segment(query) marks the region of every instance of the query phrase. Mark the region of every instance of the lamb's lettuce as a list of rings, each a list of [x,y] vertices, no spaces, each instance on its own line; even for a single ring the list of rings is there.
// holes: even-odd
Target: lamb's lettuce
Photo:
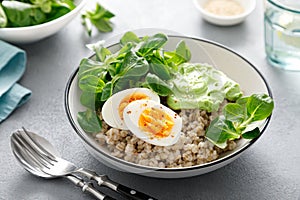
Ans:
[[[167,65],[171,66],[176,72],[178,70],[177,66],[190,60],[191,58],[191,53],[189,49],[186,45],[184,41],[182,41],[177,44],[175,51],[171,52],[165,52],[164,57],[166,58],[167,64]]]
[[[154,91],[160,96],[167,96],[173,93],[171,87],[165,82],[156,75],[149,72],[145,78],[145,82],[143,86],[150,88]]]
[[[11,27],[18,27],[34,25],[42,23],[46,21],[46,14],[37,6],[30,4],[17,1],[2,1],[2,6],[5,12],[8,19],[8,26]]]
[[[76,7],[73,0],[5,0],[1,1],[0,10],[0,27],[19,27],[30,26],[44,23],[52,20],[58,18],[74,9]]]
[[[7,17],[3,9],[1,3],[0,6],[0,28],[3,28],[7,26]]]
[[[78,74],[78,80],[79,87],[82,91],[81,99],[81,104],[87,106],[89,114],[93,109],[94,115],[100,109],[102,104],[112,95],[117,92],[128,88],[137,87],[148,87],[161,96],[167,96],[172,93],[172,89],[169,85],[168,81],[172,80],[174,70],[178,69],[178,65],[188,61],[191,57],[190,51],[183,41],[179,42],[174,51],[165,51],[163,48],[169,38],[165,34],[160,33],[150,36],[146,36],[142,38],[137,37],[133,32],[126,32],[120,40],[120,50],[114,53],[110,52],[104,45],[103,40],[95,44],[88,45],[88,48],[95,52],[95,59],[84,58],[81,62]],[[87,124],[82,122],[89,119],[83,116],[91,116],[87,113],[81,112],[77,118],[81,120],[81,124]],[[89,131],[92,127],[82,126],[83,130],[88,127]],[[98,103],[93,103],[93,100]]]
[[[251,126],[257,121],[263,120],[270,116],[274,107],[274,103],[271,97],[265,94],[253,94],[253,95],[239,99],[234,103],[230,103],[225,106],[223,110],[223,114],[212,121],[206,132],[206,138],[218,147],[223,148],[227,147],[227,141],[232,140],[238,139],[242,137],[246,139],[254,139],[260,135],[260,131],[258,127],[256,127],[250,130],[247,130],[247,127]]]
[[[160,49],[166,43],[168,39],[166,35],[161,33],[159,33],[154,35],[150,37],[149,37],[145,40],[140,43],[140,47],[138,50],[141,56],[145,57],[148,56],[153,56],[153,51]]]
[[[79,112],[77,116],[78,123],[80,124],[81,128],[85,130],[86,132],[91,133],[95,133],[101,131],[102,126],[99,118],[96,113],[89,109],[88,109],[84,112]]]
[[[101,32],[108,32],[112,31],[113,28],[110,19],[115,16],[113,13],[106,9],[101,5],[98,3],[96,3],[96,6],[94,10],[87,10],[81,15],[82,19],[82,24],[85,28],[89,36],[91,36],[92,32],[92,25],[93,25]]]
[[[120,40],[121,47],[122,46],[124,46],[128,44],[129,43],[138,43],[142,40],[138,37],[137,36],[137,35],[132,32],[128,31],[130,32],[126,32]]]
[[[81,61],[78,75],[79,79],[79,86],[82,91],[99,93],[103,102],[113,94],[129,87],[134,87],[143,85],[152,89],[165,96],[170,93],[170,89],[166,80],[171,80],[171,72],[174,65],[178,65],[191,59],[189,50],[183,41],[178,44],[171,57],[171,52],[163,51],[162,48],[164,46],[168,39],[165,34],[159,33],[152,36],[148,36],[141,38],[137,37],[133,32],[128,32],[120,39],[121,49],[115,53],[111,53],[105,46],[103,40],[95,44],[88,45],[88,47],[95,52],[96,59],[89,59],[85,58]],[[176,57],[180,57],[180,62],[174,58]],[[176,55],[176,52],[180,52],[180,55]]]

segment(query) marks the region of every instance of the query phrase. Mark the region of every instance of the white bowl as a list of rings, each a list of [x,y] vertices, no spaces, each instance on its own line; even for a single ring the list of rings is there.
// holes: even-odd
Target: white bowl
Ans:
[[[194,3],[200,12],[203,18],[207,21],[213,24],[221,26],[229,26],[238,24],[245,20],[248,15],[255,9],[256,4],[256,0],[234,0],[237,2],[244,8],[244,12],[238,15],[230,16],[222,16],[214,14],[209,12],[204,9],[204,5],[211,0],[194,0]]]
[[[0,39],[8,42],[21,44],[35,42],[50,36],[54,34],[64,27],[65,26],[79,14],[81,9],[83,8],[86,2],[86,0],[74,0],[76,6],[77,7],[68,13],[58,18],[48,22],[41,24],[32,26],[24,27],[2,28],[0,28]]]
[[[78,86],[78,68],[71,76],[67,84],[65,92],[65,108],[70,122],[75,131],[80,137],[91,154],[101,162],[116,169],[124,171],[153,177],[166,178],[178,178],[194,176],[206,173],[217,169],[228,164],[237,158],[246,150],[257,141],[258,138],[251,140],[242,139],[238,141],[237,147],[233,151],[229,151],[225,153],[218,159],[209,163],[190,167],[174,168],[165,168],[151,167],[132,163],[110,155],[106,148],[99,145],[91,136],[91,135],[84,132],[77,121],[77,113],[86,109],[81,105],[80,100],[81,91]],[[169,36],[168,42],[164,47],[165,49],[170,50],[174,49],[176,45],[179,41],[184,40],[191,50],[192,58],[191,62],[196,62],[207,63],[215,66],[234,80],[239,83],[246,96],[255,93],[265,93],[271,96],[270,88],[261,74],[250,62],[237,53],[219,44],[209,41],[201,39],[182,36]],[[262,135],[268,124],[270,118],[267,119],[259,124]],[[118,42],[108,47],[113,52],[117,51],[119,48]]]

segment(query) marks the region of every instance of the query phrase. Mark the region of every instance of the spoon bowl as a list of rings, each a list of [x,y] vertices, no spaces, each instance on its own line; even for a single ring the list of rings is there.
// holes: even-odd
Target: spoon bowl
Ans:
[[[31,160],[28,158],[28,155],[24,154],[21,150],[22,147],[17,143],[16,144],[15,140],[11,139],[11,148],[14,155],[17,159],[21,166],[30,173],[36,176],[44,178],[55,178],[55,177],[37,169],[36,167],[32,167],[35,166],[34,163],[30,163],[27,161]]]

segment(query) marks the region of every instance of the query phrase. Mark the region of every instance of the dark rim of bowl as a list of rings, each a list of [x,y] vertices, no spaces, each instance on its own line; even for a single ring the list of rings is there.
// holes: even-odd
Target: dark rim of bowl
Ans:
[[[93,149],[102,155],[117,162],[120,162],[125,165],[129,165],[131,167],[139,168],[143,170],[148,170],[164,172],[173,172],[186,171],[197,170],[210,167],[231,159],[244,151],[257,141],[263,134],[267,127],[270,121],[271,115],[267,118],[263,126],[260,136],[256,138],[251,140],[244,146],[240,149],[226,156],[207,163],[202,164],[189,167],[175,168],[162,168],[150,167],[141,165],[134,163],[129,162],[124,160],[107,154],[103,152],[93,145],[83,134],[78,128],[75,123],[73,117],[72,119],[71,113],[69,107],[69,95],[70,87],[74,79],[78,72],[79,66],[71,75],[68,81],[65,89],[64,104],[68,119],[71,125],[76,132],[84,141],[87,144]],[[273,97],[271,90],[266,80],[259,70],[255,66],[242,56],[229,48],[217,43],[208,40],[192,37],[186,36],[168,35],[168,37],[175,37],[185,39],[190,39],[199,41],[217,46],[226,50],[234,54],[239,57],[250,65],[259,75],[262,79],[266,86],[270,97],[274,98]],[[120,43],[115,43],[108,46],[107,48],[109,48],[119,44]]]

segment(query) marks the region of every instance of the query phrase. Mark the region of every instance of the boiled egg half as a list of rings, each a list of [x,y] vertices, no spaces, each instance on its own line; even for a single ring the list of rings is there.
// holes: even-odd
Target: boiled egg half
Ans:
[[[128,128],[134,135],[148,143],[153,144],[159,146],[169,146],[175,144],[178,140],[180,136],[182,125],[182,120],[180,116],[172,110],[156,101],[150,100],[138,100],[131,103],[126,106],[123,113],[124,121]]]
[[[124,122],[124,118],[123,113],[124,109],[131,103],[137,100],[151,100],[155,102],[160,102],[160,99],[158,95],[150,90],[146,88],[130,88],[132,89],[127,89],[119,92],[111,96],[104,104],[102,108],[102,117],[105,122],[110,126],[116,128],[124,130],[128,130],[127,126]]]

